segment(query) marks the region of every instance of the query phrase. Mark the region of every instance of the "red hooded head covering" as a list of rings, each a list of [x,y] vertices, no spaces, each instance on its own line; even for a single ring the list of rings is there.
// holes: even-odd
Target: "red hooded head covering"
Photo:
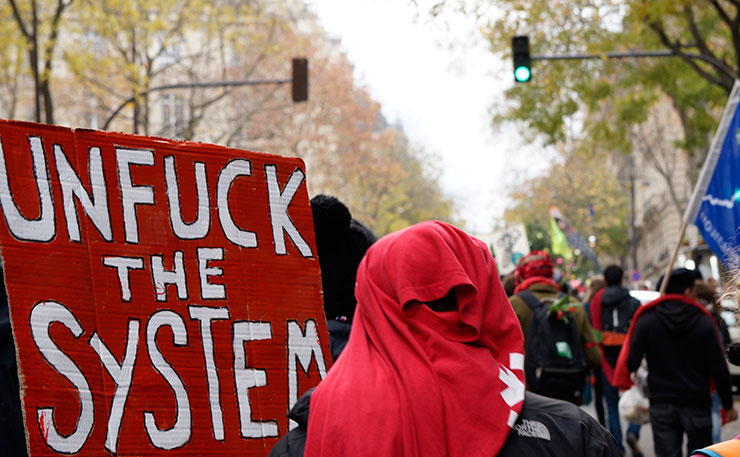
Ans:
[[[328,374],[312,394],[305,456],[425,456],[475,457],[495,455],[501,448],[522,407],[524,396],[523,336],[517,319],[501,285],[495,264],[485,244],[451,225],[440,222],[424,222],[382,238],[371,247],[359,267],[356,287],[357,307],[348,345]],[[459,306],[451,311],[434,312],[425,304],[447,296],[453,290]]]
[[[515,294],[527,289],[535,284],[548,284],[559,290],[559,285],[552,280],[553,274],[553,265],[550,255],[544,251],[533,251],[520,259],[517,265],[515,272],[516,283]]]

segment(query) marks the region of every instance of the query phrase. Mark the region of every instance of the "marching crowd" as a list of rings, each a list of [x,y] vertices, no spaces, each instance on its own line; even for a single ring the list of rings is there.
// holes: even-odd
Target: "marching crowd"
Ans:
[[[718,424],[712,412],[720,409],[723,422],[736,420],[725,353],[729,338],[716,309],[719,300],[712,286],[703,282],[697,271],[680,268],[671,272],[664,296],[642,307],[623,285],[624,271],[616,264],[605,268],[602,279],[595,279],[585,302],[581,303],[553,280],[553,263],[547,252],[535,251],[522,258],[512,276],[500,278],[486,244],[443,222],[424,222],[375,240],[370,234],[364,257],[344,258],[343,271],[356,271],[353,294],[346,287],[344,302],[352,308],[339,317],[327,310],[327,319],[343,321],[351,332],[331,333],[332,347],[344,347],[324,381],[301,397],[288,416],[299,425],[279,440],[269,456],[401,455],[406,456],[513,455],[623,456],[625,442],[633,456],[643,456],[639,445],[640,423],[629,423],[623,444],[618,405],[621,391],[630,388],[641,365],[649,367],[644,394],[649,398],[649,418],[656,456],[682,456],[685,436],[691,455],[740,455],[740,439],[719,443]],[[317,202],[345,213],[344,227],[352,233],[358,226],[342,203],[330,196],[312,200],[318,240],[327,223],[320,220]],[[339,301],[340,277],[322,274],[325,295]],[[599,422],[580,408],[586,394],[594,397],[601,412]],[[331,258],[318,243],[322,273],[337,267],[324,265]]]
[[[664,296],[642,307],[623,285],[624,270],[615,265],[605,268],[602,278],[594,278],[583,304],[554,280],[553,262],[547,252],[533,251],[520,260],[513,275],[501,278],[487,245],[448,223],[427,221],[379,238],[352,216],[346,206],[334,197],[320,195],[311,200],[333,364],[324,380],[303,395],[288,414],[298,426],[283,436],[270,452],[270,457],[323,456],[619,456],[629,448],[632,456],[641,456],[639,423],[630,422],[624,435],[620,426],[619,393],[633,386],[636,372],[647,366],[647,382],[643,390],[649,401],[649,417],[656,457],[682,456],[685,436],[691,455],[740,456],[740,439],[718,443],[720,423],[737,419],[725,353],[731,342],[717,310],[718,298],[713,285],[703,281],[696,271],[679,268],[671,273]],[[9,456],[26,454],[13,346],[5,297],[0,306],[0,443]],[[596,402],[598,420],[578,406],[589,400]]]

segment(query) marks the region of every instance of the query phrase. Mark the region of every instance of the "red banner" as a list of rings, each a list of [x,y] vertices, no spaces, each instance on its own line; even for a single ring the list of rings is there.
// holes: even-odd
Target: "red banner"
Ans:
[[[321,303],[320,274],[302,160],[185,142],[0,120],[0,204],[5,222],[0,224],[0,241],[18,362],[30,455],[265,455],[290,425],[285,415],[298,396],[325,375],[329,361],[328,336]]]

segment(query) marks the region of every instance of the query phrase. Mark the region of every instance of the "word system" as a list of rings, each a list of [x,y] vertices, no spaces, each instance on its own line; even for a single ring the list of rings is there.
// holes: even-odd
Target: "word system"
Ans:
[[[194,143],[0,120],[0,243],[18,363],[28,445],[31,456],[60,455],[102,456],[216,455],[263,456],[291,426],[285,415],[301,393],[318,383],[328,370],[328,336],[321,302],[320,273],[302,160]]]

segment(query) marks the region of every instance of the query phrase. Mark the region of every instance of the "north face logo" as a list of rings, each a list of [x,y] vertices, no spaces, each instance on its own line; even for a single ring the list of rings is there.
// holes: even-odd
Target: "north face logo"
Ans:
[[[548,428],[542,423],[538,421],[528,420],[524,419],[514,427],[518,431],[519,436],[535,438],[542,439],[550,441],[551,439],[550,433]]]

